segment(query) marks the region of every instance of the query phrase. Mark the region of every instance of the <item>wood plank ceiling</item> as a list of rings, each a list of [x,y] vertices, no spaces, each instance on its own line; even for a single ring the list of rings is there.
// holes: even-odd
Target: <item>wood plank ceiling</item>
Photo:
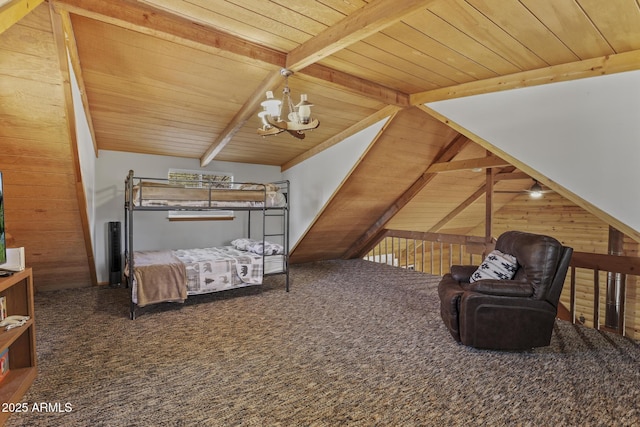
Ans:
[[[452,230],[459,233],[474,229],[485,217],[477,198],[482,194],[486,175],[469,172],[436,175],[428,171],[432,163],[484,157],[486,150],[470,141],[456,142],[457,133],[419,108],[424,102],[637,69],[640,65],[640,0],[358,0],[105,0],[49,0],[52,10],[60,15],[73,65],[86,99],[85,109],[94,134],[96,150],[115,150],[193,158],[205,166],[212,160],[277,165],[284,170],[387,115],[400,111],[331,203],[338,208],[327,207],[296,250],[299,260],[318,259],[311,242],[321,239],[329,250],[322,258],[357,253],[383,224],[428,231]],[[279,70],[285,66],[296,73],[288,81],[294,95],[307,93],[322,124],[302,141],[283,136],[263,138],[257,135],[259,104],[267,89],[279,94],[284,82]],[[523,190],[533,182],[520,174],[519,179],[499,181],[497,190]],[[502,194],[493,199],[497,206],[514,196]],[[386,187],[374,179],[377,175],[385,179]],[[471,214],[465,217],[456,214],[463,210]],[[514,173],[513,166],[502,172]],[[329,231],[336,237],[327,240]]]
[[[585,73],[581,61],[640,50],[640,14],[637,0],[618,0],[606,2],[595,0],[456,0],[452,1],[340,0],[305,1],[173,0],[51,0],[56,9],[70,18],[98,148],[200,158],[204,164],[214,158],[218,160],[283,165],[391,104],[407,107],[410,95],[416,104],[438,89],[442,100],[466,84],[490,81],[481,91],[493,91],[499,88],[491,79],[528,85],[518,74],[542,69],[548,79],[558,79],[553,66],[572,63],[567,72],[576,78]],[[260,126],[256,114],[265,89],[281,90],[283,81],[277,73],[283,65],[297,72],[289,81],[293,94],[307,93],[322,124],[303,141],[294,142],[281,136],[263,140],[254,131]],[[623,69],[638,68],[636,63],[622,65]]]

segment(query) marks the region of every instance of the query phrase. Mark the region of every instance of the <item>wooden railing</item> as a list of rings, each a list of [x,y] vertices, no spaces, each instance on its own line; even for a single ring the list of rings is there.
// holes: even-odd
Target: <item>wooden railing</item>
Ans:
[[[635,296],[639,296],[640,258],[634,257],[578,252],[574,251],[560,303],[568,306],[568,320],[598,329],[605,330],[623,335],[629,334],[636,340],[640,326],[640,310],[627,312],[627,290],[632,287],[634,299],[631,303],[640,308],[640,301],[636,301]],[[495,247],[495,240],[482,237],[395,230],[385,230],[377,244],[364,258],[369,260],[441,276],[449,272],[450,266],[458,264],[479,265],[487,253]],[[606,312],[612,301],[608,301],[609,280],[616,280],[617,299],[615,303],[615,328],[601,322],[602,314],[609,323],[610,317]],[[626,328],[626,320],[632,320],[631,328]]]
[[[592,280],[589,280],[592,297],[592,327],[618,333],[623,336],[627,333],[625,325],[627,318],[631,319],[635,325],[640,319],[640,315],[632,312],[631,316],[627,316],[627,287],[632,286],[634,297],[637,293],[640,273],[640,258],[636,257],[623,256],[578,252],[574,252],[572,258],[570,268],[569,309],[572,323],[586,324],[584,316],[578,314],[578,288],[582,281],[582,287],[585,287],[586,278],[578,279],[578,275],[581,269],[590,271]],[[613,326],[601,325],[602,312],[605,311],[605,320],[608,307],[613,315]],[[606,282],[615,281],[617,299],[609,300],[611,296],[606,292],[611,285]]]
[[[484,255],[494,248],[495,242],[489,241],[483,237],[396,230],[385,230],[377,244],[364,258],[369,260],[437,275],[443,275],[449,272],[450,265],[461,264],[478,264],[484,259]]]

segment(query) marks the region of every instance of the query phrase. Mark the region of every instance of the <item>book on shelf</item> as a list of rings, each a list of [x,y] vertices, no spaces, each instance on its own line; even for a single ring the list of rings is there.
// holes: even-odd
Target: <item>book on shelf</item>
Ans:
[[[17,248],[6,248],[7,256],[7,262],[0,264],[0,270],[11,271],[15,272],[25,270],[25,254],[24,247]]]
[[[6,306],[7,308],[6,301],[6,296],[1,296],[0,299],[0,321],[5,319],[7,316],[7,311]]]

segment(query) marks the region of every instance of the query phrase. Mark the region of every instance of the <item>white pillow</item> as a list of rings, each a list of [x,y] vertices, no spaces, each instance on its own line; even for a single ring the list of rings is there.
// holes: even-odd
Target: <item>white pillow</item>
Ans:
[[[470,283],[484,279],[490,279],[509,280],[513,278],[517,269],[517,263],[516,258],[512,255],[503,253],[497,250],[494,250],[488,254],[484,261],[472,275],[470,279]]]
[[[263,246],[263,240],[257,240],[245,238],[240,238],[232,241],[231,243],[234,248],[238,250],[251,252],[260,255],[275,255],[284,253],[284,247],[279,244],[265,241]]]

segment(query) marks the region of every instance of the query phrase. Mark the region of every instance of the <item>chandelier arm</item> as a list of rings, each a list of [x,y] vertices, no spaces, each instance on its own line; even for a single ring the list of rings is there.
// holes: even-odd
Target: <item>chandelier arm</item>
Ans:
[[[288,129],[288,122],[282,120],[278,121],[274,120],[271,116],[265,116],[266,121],[273,127],[277,128],[283,131]]]
[[[314,129],[318,127],[320,123],[318,119],[315,119],[306,124],[290,122],[287,123],[287,129],[289,130],[300,131],[310,130]]]
[[[306,136],[306,134],[302,132],[297,131],[287,130],[288,133],[294,137],[298,139],[304,139]]]

